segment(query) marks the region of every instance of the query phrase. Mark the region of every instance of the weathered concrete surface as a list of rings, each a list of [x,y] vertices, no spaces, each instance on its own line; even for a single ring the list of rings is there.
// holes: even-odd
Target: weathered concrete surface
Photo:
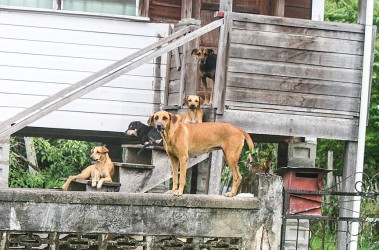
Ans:
[[[153,235],[166,235],[190,237],[235,237],[243,239],[244,249],[277,249],[280,237],[281,213],[281,181],[276,181],[275,188],[270,185],[265,187],[267,180],[274,177],[266,176],[260,182],[261,188],[268,191],[266,197],[239,197],[229,198],[220,196],[198,195],[185,195],[178,197],[170,195],[158,194],[82,192],[71,192],[25,189],[0,189],[0,231],[41,232],[103,233],[113,234],[128,234],[148,236]],[[279,176],[274,178],[281,180]],[[280,189],[276,188],[277,184]],[[274,199],[275,203],[271,203]]]

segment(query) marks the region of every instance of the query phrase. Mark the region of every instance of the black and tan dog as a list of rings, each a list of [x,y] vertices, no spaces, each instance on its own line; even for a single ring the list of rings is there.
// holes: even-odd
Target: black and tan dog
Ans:
[[[97,146],[92,149],[90,159],[95,163],[86,168],[78,175],[73,176],[69,176],[67,180],[64,184],[62,188],[66,192],[69,188],[69,186],[72,181],[78,179],[91,179],[92,187],[101,188],[104,182],[112,182],[112,178],[114,173],[114,165],[108,154],[109,150],[104,146]]]
[[[173,187],[169,192],[175,195],[182,195],[186,180],[186,174],[188,159],[211,151],[217,149],[222,149],[227,163],[233,175],[233,181],[232,190],[224,195],[230,197],[235,196],[241,183],[242,178],[238,168],[238,163],[241,152],[244,145],[244,141],[246,140],[250,150],[253,151],[254,145],[249,135],[243,130],[228,123],[214,123],[208,122],[197,124],[193,124],[178,122],[177,117],[173,114],[163,111],[159,111],[152,116],[150,123],[160,132],[164,142],[164,147],[170,159],[172,167],[173,183]],[[179,163],[180,165],[180,179],[178,188],[178,179]]]
[[[198,72],[200,76],[202,84],[204,91],[204,99],[205,97],[204,105],[211,105],[213,101],[213,91],[215,78],[216,64],[217,60],[217,56],[212,49],[209,49],[202,48],[198,49],[193,49],[191,54],[196,56],[197,61],[198,59]],[[207,86],[208,88],[207,79],[208,78],[212,80],[212,85],[210,97],[209,98],[208,93]]]
[[[150,146],[161,146],[163,145],[163,141],[161,136],[159,132],[153,127],[148,126],[139,121],[134,121],[129,124],[128,129],[124,132],[129,136],[133,136],[138,138],[143,147],[139,150],[138,155],[147,147]]]
[[[186,114],[176,114],[178,121],[188,123],[202,123],[203,119],[203,109],[202,111],[201,106],[204,102],[204,101],[200,96],[194,95],[189,95],[183,99],[183,104],[184,102],[188,106],[188,110]]]

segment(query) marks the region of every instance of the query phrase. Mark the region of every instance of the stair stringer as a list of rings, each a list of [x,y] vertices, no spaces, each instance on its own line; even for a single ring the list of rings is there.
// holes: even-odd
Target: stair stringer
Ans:
[[[151,162],[155,169],[144,170],[146,169],[128,169],[120,170],[120,179],[121,185],[120,192],[137,193],[143,193],[148,191],[162,183],[168,180],[172,177],[171,166],[169,159],[165,151],[152,149]],[[190,158],[188,164],[187,169],[209,158],[209,153],[207,153],[194,158]]]

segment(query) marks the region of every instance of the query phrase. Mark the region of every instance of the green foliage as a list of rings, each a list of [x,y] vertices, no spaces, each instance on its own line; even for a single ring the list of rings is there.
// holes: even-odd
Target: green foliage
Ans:
[[[11,187],[40,188],[59,188],[62,186],[63,182],[62,178],[67,178],[69,175],[78,174],[81,170],[90,165],[90,161],[89,157],[91,148],[97,144],[91,143],[81,141],[67,140],[48,140],[41,138],[34,138],[34,144],[39,168],[42,170],[32,174],[28,170],[27,164],[19,155],[25,154],[25,148],[21,138],[15,138],[11,138],[10,163],[10,174],[9,181]]]
[[[256,173],[260,173],[272,171],[276,169],[276,160],[277,144],[271,143],[255,143],[254,153],[250,151],[246,144],[243,149],[238,163],[239,170],[242,176],[242,182],[240,188],[241,192],[253,192],[253,186]],[[222,172],[222,176],[221,180],[222,186],[227,188],[231,186],[232,182],[232,177],[229,168],[224,167]]]
[[[374,60],[371,91],[369,110],[369,117],[366,135],[364,171],[369,175],[377,173],[379,165],[379,86],[379,78],[378,74],[379,70],[379,31],[376,35],[376,40]],[[357,23],[358,1],[352,0],[326,0],[325,19],[327,21],[353,23]],[[343,160],[343,153],[344,143],[331,140],[318,140],[317,159],[317,163],[321,166],[326,166],[327,160],[327,151],[330,150],[334,152],[334,164],[336,169],[338,169],[337,174],[341,175]],[[379,1],[375,1],[374,16],[374,25],[379,25]]]

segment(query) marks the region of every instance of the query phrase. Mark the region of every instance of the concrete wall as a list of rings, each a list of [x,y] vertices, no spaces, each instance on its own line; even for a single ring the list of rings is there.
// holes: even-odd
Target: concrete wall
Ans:
[[[56,237],[63,239],[68,233],[76,235],[87,234],[103,235],[96,238],[109,239],[110,234],[121,236],[146,236],[150,243],[139,243],[150,245],[154,249],[154,244],[160,245],[158,238],[168,237],[184,243],[179,244],[194,244],[199,247],[211,238],[218,241],[224,241],[235,246],[239,249],[278,249],[280,240],[282,192],[282,183],[280,177],[274,176],[261,176],[259,183],[258,191],[259,197],[240,197],[228,198],[221,196],[193,195],[185,195],[178,197],[161,194],[136,194],[114,193],[84,192],[69,192],[40,190],[0,189],[0,234],[3,230],[3,245],[6,250],[12,236],[17,239],[16,233],[25,232],[43,232],[52,235],[48,239]],[[18,239],[19,245],[27,241]],[[52,241],[48,244],[60,244]],[[101,244],[108,244],[105,239]]]

